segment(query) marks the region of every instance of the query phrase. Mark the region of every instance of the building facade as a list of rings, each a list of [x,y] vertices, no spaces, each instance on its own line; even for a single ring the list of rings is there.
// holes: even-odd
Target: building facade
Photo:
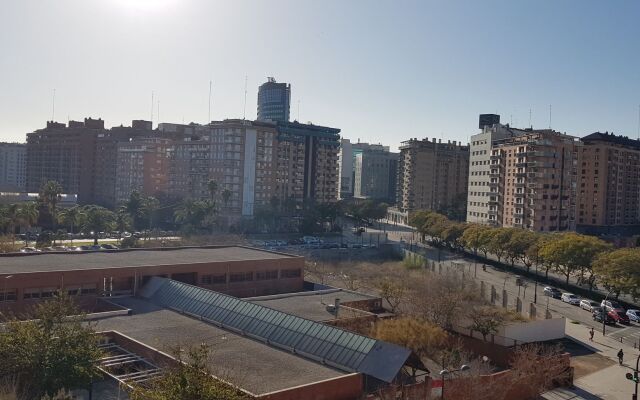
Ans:
[[[578,230],[594,234],[615,234],[630,235],[634,232],[640,232],[640,141],[607,133],[596,132],[581,139],[579,177],[578,193],[577,226]]]
[[[491,157],[492,143],[508,138],[527,134],[527,130],[513,128],[508,125],[499,124],[499,116],[491,114],[494,118],[488,118],[486,114],[480,115],[480,125],[482,132],[471,136],[468,184],[467,211],[466,221],[470,223],[488,224],[496,222],[489,219],[489,199],[491,195],[490,190],[491,176],[490,178],[491,164]],[[498,123],[491,125],[484,125],[482,124],[495,122],[497,119]]]
[[[353,145],[349,139],[344,138],[340,140],[340,149],[338,155],[338,166],[339,170],[338,183],[338,199],[345,199],[353,197],[354,191],[354,158]]]
[[[173,148],[173,141],[169,139],[156,137],[144,137],[127,142],[118,143],[116,170],[115,202],[119,204],[127,201],[132,192],[136,191],[145,195],[159,197],[168,193],[168,178],[169,162]]]
[[[395,203],[397,174],[398,154],[390,152],[388,146],[376,145],[367,145],[367,147],[355,152],[354,175],[354,192],[353,197],[361,199],[372,199],[381,200],[391,204]]]
[[[521,228],[544,232],[575,230],[577,169],[580,143],[576,138],[550,130],[531,130],[525,134],[496,141],[492,146],[490,158],[491,162],[489,193],[489,222],[499,226]]]
[[[442,211],[455,208],[462,219],[464,217],[468,183],[469,147],[455,141],[444,143],[435,139],[431,141],[412,139],[401,143],[398,165],[397,194],[397,208],[403,212],[412,212],[418,210],[427,210]]]
[[[278,136],[277,163],[276,196],[281,200],[290,200],[298,204],[305,202],[330,203],[337,201],[338,185],[338,155],[340,144],[340,129],[295,122],[277,122]]]
[[[257,116],[257,121],[288,122],[290,118],[290,107],[291,85],[286,83],[277,83],[274,78],[269,77],[267,82],[260,85],[258,93]]]
[[[26,188],[26,144],[18,143],[0,143],[0,192],[25,192]]]
[[[193,126],[192,137],[176,143],[172,152],[169,170],[169,194],[173,197],[184,197],[196,199],[209,199],[211,195],[207,183],[212,180],[218,184],[218,192],[215,200],[221,207],[224,215],[249,217],[254,215],[255,208],[267,204],[275,194],[276,186],[276,170],[277,132],[274,124],[239,120],[212,121],[208,126]],[[230,194],[230,198],[223,198],[222,194],[226,189]]]

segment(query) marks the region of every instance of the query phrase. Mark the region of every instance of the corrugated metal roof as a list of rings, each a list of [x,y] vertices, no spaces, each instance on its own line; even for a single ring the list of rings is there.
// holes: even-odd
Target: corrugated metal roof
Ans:
[[[410,350],[402,347],[289,314],[227,295],[164,278],[154,277],[141,292],[142,296],[162,306],[191,315],[202,320],[281,348],[348,372],[360,372],[386,382],[392,382],[410,355]]]

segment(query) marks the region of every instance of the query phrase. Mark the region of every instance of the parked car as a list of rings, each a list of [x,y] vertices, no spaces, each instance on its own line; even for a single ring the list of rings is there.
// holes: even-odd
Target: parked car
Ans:
[[[608,311],[610,311],[614,310],[620,312],[625,312],[624,308],[618,303],[616,301],[610,300],[603,300],[600,305]]]
[[[612,310],[608,312],[608,316],[609,314],[617,323],[629,325],[630,323],[629,317],[625,314],[627,313],[620,311]]]
[[[543,294],[550,297],[560,299],[562,295],[562,292],[559,290],[555,288],[551,287],[545,287],[543,290]]]
[[[580,298],[574,294],[570,293],[563,293],[561,297],[561,300],[572,305],[576,305],[576,306],[580,304]]]
[[[289,244],[286,241],[282,240],[277,240],[276,242],[278,246],[286,246]]]
[[[634,309],[630,309],[628,310],[627,310],[626,314],[631,322],[640,322],[640,310]]]
[[[604,323],[607,324],[611,325],[615,325],[615,321],[608,313],[604,313],[604,309],[602,308],[598,308],[593,312],[592,316],[594,321],[602,323],[604,317]]]
[[[109,250],[113,250],[120,249],[116,246],[111,244],[103,244],[101,245],[102,249]]]
[[[36,253],[41,252],[41,250],[33,247],[24,247],[20,249],[21,254],[22,253]]]
[[[581,308],[590,312],[593,312],[596,307],[600,308],[600,304],[595,301],[584,299],[580,301],[580,308]]]

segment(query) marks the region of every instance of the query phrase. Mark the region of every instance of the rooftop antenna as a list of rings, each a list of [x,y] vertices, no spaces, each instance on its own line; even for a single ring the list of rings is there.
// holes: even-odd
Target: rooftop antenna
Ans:
[[[52,97],[52,115],[51,120],[53,123],[55,116],[55,98],[56,90],[54,87]]]
[[[510,126],[514,127],[513,126],[513,116],[514,115],[510,114]]]
[[[549,129],[551,129],[551,124],[552,110],[552,106],[550,103],[549,108]]]
[[[211,120],[211,107],[212,89],[212,82],[210,79],[209,86],[209,93],[208,112],[208,121],[210,124]]]
[[[247,90],[247,75],[245,75],[245,79],[244,96],[244,101],[243,116],[243,120],[246,119],[246,108]]]
[[[160,104],[159,97],[158,95],[157,106],[157,114],[158,124],[160,121]]]
[[[532,111],[530,107],[529,114],[529,125],[532,130]]]
[[[298,100],[297,103],[297,120],[300,121],[299,110],[300,112],[300,100]]]
[[[150,117],[151,125],[153,128],[153,124],[154,106],[154,93],[152,90],[151,97],[151,110]]]

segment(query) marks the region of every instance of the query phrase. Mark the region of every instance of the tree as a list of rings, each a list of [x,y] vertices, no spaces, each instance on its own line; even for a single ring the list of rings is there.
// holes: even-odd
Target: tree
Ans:
[[[416,318],[401,318],[397,319],[388,319],[382,320],[376,324],[373,336],[378,339],[399,345],[407,348],[413,351],[421,358],[433,358],[440,350],[447,340],[447,335],[445,331],[438,326],[424,320]]]
[[[462,235],[461,239],[460,239],[463,245],[473,251],[475,256],[477,252],[483,244],[483,240],[487,236],[482,234],[482,233],[491,229],[490,227],[482,225],[476,224],[468,224]]]
[[[462,223],[454,222],[449,222],[441,234],[442,239],[446,244],[455,249],[459,249],[463,247],[462,237],[468,225]]]
[[[540,251],[542,258],[547,262],[554,266],[557,271],[565,276],[567,285],[571,275],[579,271],[582,277],[585,272],[589,272],[590,276],[588,282],[592,290],[596,278],[591,269],[591,264],[599,254],[611,250],[611,245],[595,237],[578,234],[570,232],[561,234],[553,235],[553,240],[546,241]]]
[[[515,260],[521,260],[529,272],[530,265],[532,265],[532,261],[527,256],[527,250],[537,239],[537,233],[528,230],[518,229],[512,229],[510,238],[506,245],[506,253],[513,267]]]
[[[100,232],[108,231],[113,229],[115,221],[115,216],[113,212],[103,207],[94,205],[83,206],[82,215],[81,228],[84,233],[92,236],[94,241],[94,245],[98,245],[98,236]]]
[[[51,228],[55,229],[55,225],[57,220],[57,206],[63,192],[62,186],[56,181],[47,181],[41,186],[39,194],[39,201],[46,206],[46,210],[51,218],[52,225]]]
[[[61,210],[58,217],[59,222],[66,226],[70,226],[70,232],[72,235],[71,239],[73,243],[74,228],[79,225],[82,218],[84,216],[82,208],[78,206],[74,206],[66,209]]]
[[[215,378],[209,366],[209,358],[212,350],[204,344],[198,347],[191,347],[184,351],[179,349],[175,353],[176,363],[164,374],[159,378],[151,381],[145,386],[135,386],[129,394],[130,400],[173,400],[178,399],[201,400],[249,400],[249,396],[230,384]]]
[[[501,310],[491,306],[480,306],[478,307],[474,307],[468,315],[471,322],[468,328],[472,331],[478,332],[483,335],[483,338],[486,342],[488,334],[495,334],[498,330],[505,322],[505,315]]]
[[[218,184],[216,180],[212,179],[207,182],[207,189],[210,195],[210,201],[215,204],[215,198],[217,194],[218,190]]]
[[[489,251],[497,257],[498,262],[500,262],[502,257],[506,252],[508,247],[509,242],[513,233],[513,230],[509,228],[495,228],[492,233],[491,238],[488,244]]]
[[[23,226],[28,229],[37,222],[39,214],[37,202],[26,202],[21,204],[17,207],[15,216],[17,221],[18,225]]]
[[[98,347],[93,325],[84,321],[84,317],[68,296],[61,294],[52,299],[35,305],[29,314],[34,318],[27,321],[12,320],[4,326],[3,333],[0,337],[0,376],[11,377],[18,381],[19,391],[27,398],[39,398],[44,395],[55,395],[59,390],[87,387],[93,377],[100,376],[93,363],[102,355]]]
[[[593,264],[593,271],[599,278],[606,289],[614,292],[617,298],[622,293],[630,294],[636,301],[640,296],[640,248],[622,248],[607,253],[603,253],[597,256]]]
[[[229,202],[232,196],[232,192],[228,189],[225,188],[222,192],[221,195],[223,203],[225,207],[228,207]]]
[[[187,231],[191,229],[204,229],[213,226],[217,212],[215,205],[211,202],[207,200],[202,200],[184,199],[178,206],[174,212],[174,216],[175,222],[183,226]]]
[[[132,219],[125,206],[119,208],[115,213],[115,218],[114,223],[115,229],[121,232],[125,232],[131,229],[132,223]]]
[[[390,307],[391,312],[396,312],[401,303],[405,300],[406,292],[406,287],[401,282],[392,280],[388,278],[385,278],[380,280],[375,283],[375,287],[383,300],[386,300]]]

